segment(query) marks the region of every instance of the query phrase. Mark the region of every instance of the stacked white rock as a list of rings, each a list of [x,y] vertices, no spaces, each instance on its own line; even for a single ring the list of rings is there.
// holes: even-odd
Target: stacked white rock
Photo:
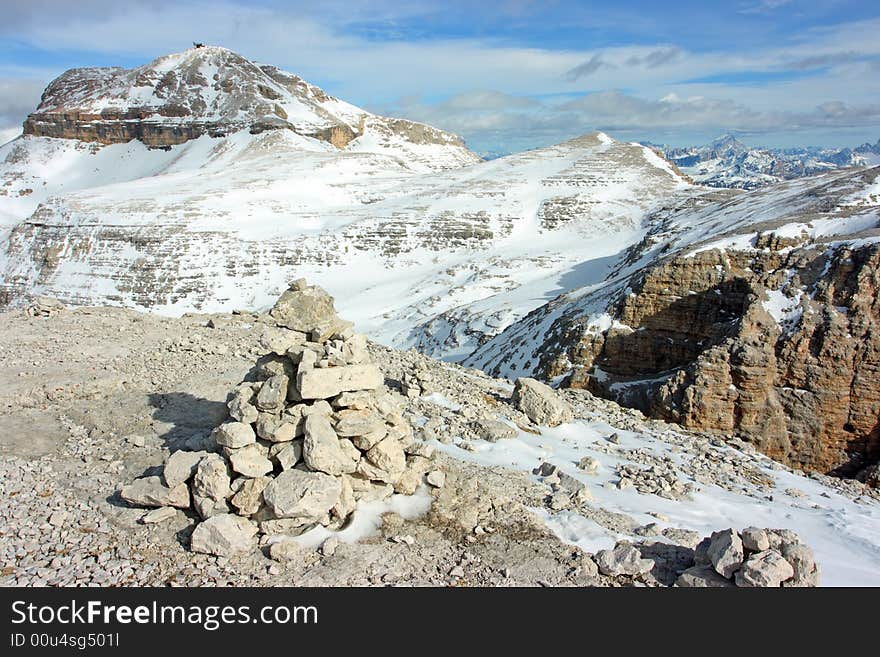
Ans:
[[[352,324],[337,317],[331,295],[301,279],[292,283],[269,312],[275,326],[267,326],[261,342],[269,353],[259,359],[248,380],[237,386],[227,404],[230,418],[212,432],[217,452],[174,452],[165,463],[164,478],[146,477],[122,488],[121,497],[136,505],[189,507],[189,500],[202,521],[192,533],[191,548],[195,551],[224,556],[253,549],[259,534],[271,537],[295,536],[318,524],[331,529],[342,528],[360,500],[381,500],[395,493],[413,494],[433,467],[431,447],[414,439],[412,428],[402,415],[402,398],[387,388],[379,368],[370,360],[365,336],[353,332]]]
[[[787,529],[767,529],[748,527],[739,532],[732,529],[714,532],[711,536],[704,538],[695,548],[695,565],[682,572],[675,584],[681,587],[813,587],[819,585],[819,569],[811,549],[803,544],[796,533]]]

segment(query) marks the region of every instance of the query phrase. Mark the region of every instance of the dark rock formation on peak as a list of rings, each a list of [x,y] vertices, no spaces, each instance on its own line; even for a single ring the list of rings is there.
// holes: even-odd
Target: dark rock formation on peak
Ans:
[[[24,121],[24,134],[111,144],[139,140],[151,147],[167,147],[206,135],[221,137],[245,128],[255,133],[278,129],[288,129],[342,148],[364,132],[366,123],[386,123],[418,143],[454,143],[463,147],[461,140],[442,131],[399,119],[385,120],[335,98],[297,76],[268,65],[257,64],[236,53],[221,47],[198,47],[164,56],[134,70],[117,67],[71,69],[50,83],[43,94],[39,107]]]

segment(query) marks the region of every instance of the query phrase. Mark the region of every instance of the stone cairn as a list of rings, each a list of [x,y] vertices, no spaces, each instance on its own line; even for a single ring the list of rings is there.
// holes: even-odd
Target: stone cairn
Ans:
[[[819,585],[819,571],[812,550],[802,543],[797,533],[787,529],[765,529],[750,527],[738,532],[733,529],[718,531],[703,539],[695,548],[694,565],[679,576],[676,585],[683,587],[814,587]]]
[[[269,353],[259,359],[245,382],[237,386],[228,402],[229,419],[213,431],[214,451],[175,452],[166,460],[163,476],[144,477],[121,489],[122,499],[139,506],[193,508],[202,520],[192,533],[191,550],[221,556],[253,550],[260,533],[274,559],[297,549],[286,539],[319,525],[332,529],[343,528],[359,501],[382,500],[396,493],[413,494],[426,478],[431,485],[444,477],[432,464],[432,447],[414,439],[412,428],[402,415],[401,397],[386,388],[382,374],[368,354],[366,337],[353,332],[351,323],[337,317],[332,298],[324,290],[301,279],[292,283],[269,313],[275,325],[267,327],[261,342]]]
[[[674,581],[674,586],[694,588],[723,587],[813,587],[819,586],[819,571],[812,550],[802,543],[797,533],[787,529],[765,529],[749,527],[738,532],[732,528],[714,532],[700,541],[681,564],[683,571],[676,569],[677,577]],[[656,558],[645,558],[643,550],[627,541],[619,541],[614,548],[598,551],[594,558],[598,571],[607,576],[640,577],[654,570]],[[680,549],[673,562],[682,558]]]

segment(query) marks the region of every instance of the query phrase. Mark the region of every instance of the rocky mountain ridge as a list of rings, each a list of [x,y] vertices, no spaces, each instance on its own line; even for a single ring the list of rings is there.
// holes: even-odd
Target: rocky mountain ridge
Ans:
[[[880,165],[880,140],[875,144],[866,143],[854,148],[823,148],[811,147],[780,149],[752,148],[746,145],[732,135],[724,135],[703,146],[687,147],[659,147],[668,159],[698,183],[714,187],[748,189],[753,189],[787,180],[828,172],[838,168],[872,166]]]
[[[482,163],[455,138],[423,125],[370,115],[299,79],[221,49],[205,48],[160,58],[143,68],[72,71],[52,83],[35,115],[56,137],[27,134],[0,149],[0,303],[16,307],[43,293],[76,305],[122,305],[168,314],[267,308],[292,278],[305,275],[333,292],[361,332],[394,345],[512,377],[535,375],[572,388],[585,388],[664,419],[750,441],[773,457],[801,468],[866,477],[878,454],[876,327],[877,168],[836,170],[747,192],[698,186],[652,149],[594,133],[556,145]],[[67,130],[49,116],[65,108],[91,117]],[[743,146],[728,138],[712,146],[713,157],[741,157]],[[127,131],[138,125],[153,135],[142,141]]]
[[[583,387],[650,414],[694,427],[741,436],[775,458],[806,469],[855,475],[878,461],[880,370],[876,298],[880,236],[880,168],[839,172],[797,181],[659,218],[654,230],[627,258],[629,263],[601,285],[564,294],[486,345],[468,361],[496,373],[538,372],[572,387]]]
[[[204,136],[164,151],[145,151],[131,144],[76,150],[73,142],[26,137],[5,147],[10,208],[20,207],[39,192],[18,198],[12,190],[42,187],[33,177],[36,158],[54,161],[49,184],[84,184],[83,189],[46,197],[29,217],[10,227],[5,253],[0,253],[3,297],[7,303],[21,303],[26,296],[44,292],[76,304],[110,303],[176,313],[191,309],[215,310],[266,305],[291,276],[306,275],[338,295],[360,329],[391,344],[415,345],[434,355],[462,356],[567,285],[606,268],[623,243],[637,243],[646,229],[642,219],[669,197],[703,195],[648,148],[616,142],[599,132],[555,146],[439,173],[415,170],[417,163],[390,147],[361,152],[337,148],[282,130],[252,135],[243,130],[217,140]],[[150,173],[112,184],[93,183],[91,163],[109,166],[125,157],[113,171]],[[58,161],[69,160],[73,175],[58,178]],[[352,267],[363,274],[352,278]]]

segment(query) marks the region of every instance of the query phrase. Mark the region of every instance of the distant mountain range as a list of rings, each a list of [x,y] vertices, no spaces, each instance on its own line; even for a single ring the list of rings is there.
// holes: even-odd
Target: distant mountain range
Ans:
[[[858,147],[833,149],[814,147],[804,147],[784,149],[753,148],[746,145],[729,133],[703,146],[683,147],[679,148],[642,142],[658,149],[683,172],[696,182],[713,187],[751,189],[778,182],[802,177],[846,167],[875,166],[880,163],[880,139],[874,144],[866,143]]]

